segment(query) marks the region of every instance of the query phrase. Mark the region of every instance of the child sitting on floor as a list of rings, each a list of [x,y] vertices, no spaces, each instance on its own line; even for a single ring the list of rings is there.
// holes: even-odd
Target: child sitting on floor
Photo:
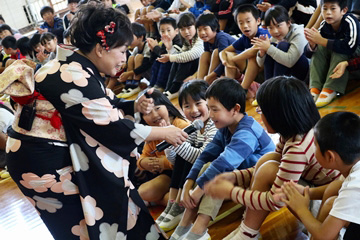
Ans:
[[[258,8],[251,4],[244,4],[237,7],[234,16],[239,27],[242,32],[242,36],[231,45],[224,49],[219,55],[222,63],[225,67],[225,76],[232,78],[240,78],[239,73],[244,73],[245,75],[241,85],[247,91],[250,87],[251,84],[255,79],[260,71],[256,61],[256,57],[258,50],[252,45],[251,40],[255,37],[263,37],[269,34],[268,30],[259,27],[260,21]]]
[[[56,55],[57,47],[58,40],[56,36],[50,32],[46,32],[41,35],[40,41],[43,46],[44,46],[45,50],[49,55],[48,59],[49,61],[53,59],[55,59]]]
[[[360,37],[359,36],[360,26],[358,20],[352,15],[347,13],[347,0],[321,0],[321,13],[324,20],[321,24],[319,30],[313,28],[309,29],[305,29],[305,36],[309,43],[306,50],[309,55],[313,53],[311,58],[310,69],[310,90],[317,107],[322,107],[330,103],[336,97],[337,93],[344,94],[347,85],[348,77],[348,70],[340,77],[335,79],[330,77],[333,73],[334,69],[339,62],[347,61],[351,55],[355,52],[359,44]]]
[[[197,78],[206,80],[210,84],[217,78],[224,74],[224,67],[220,61],[219,57],[219,53],[235,41],[235,39],[227,33],[220,31],[220,28],[218,20],[214,14],[208,13],[204,13],[197,18],[196,25],[198,35],[204,42],[204,48],[205,52],[201,56],[199,62],[199,67],[197,73]]]
[[[267,36],[265,39],[257,38],[252,39],[255,48],[259,50],[257,57],[257,62],[259,66],[264,66],[265,80],[272,78],[272,77],[284,75],[293,76],[301,80],[305,80],[308,74],[309,68],[309,64],[308,60],[304,54],[304,48],[307,43],[304,33],[304,29],[302,25],[292,24],[290,18],[286,9],[279,5],[277,5],[266,11],[264,20],[271,36],[270,40]]]
[[[211,219],[215,218],[222,204],[222,200],[217,200],[204,195],[203,187],[205,183],[209,181],[219,174],[225,172],[229,172],[235,169],[242,169],[254,166],[259,158],[269,152],[274,150],[274,144],[268,135],[257,121],[245,113],[245,103],[246,99],[245,92],[236,80],[227,78],[222,78],[215,81],[208,89],[206,93],[206,97],[210,113],[210,117],[218,130],[212,141],[207,145],[201,155],[196,159],[194,164],[190,171],[184,186],[181,200],[186,209],[179,225],[176,229],[171,238],[173,240],[177,239],[181,236],[185,236],[184,239],[208,239],[207,226]],[[194,187],[195,181],[197,185],[194,190],[190,190]],[[190,225],[196,220],[194,226]]]
[[[230,198],[235,202],[246,206],[244,218],[239,227],[224,239],[252,239],[248,236],[257,237],[261,225],[270,211],[275,211],[284,206],[273,199],[273,194],[286,182],[291,180],[298,182],[301,178],[314,185],[325,185],[340,177],[341,172],[323,168],[315,158],[314,126],[320,118],[319,114],[305,83],[293,77],[279,76],[264,82],[260,87],[256,96],[259,105],[257,112],[261,114],[261,118],[269,133],[280,133],[280,139],[275,152],[270,153],[261,158],[254,168],[218,175],[214,181],[207,183],[205,193],[217,198],[226,199]]]
[[[323,206],[320,210],[316,220],[308,210],[309,200],[317,196],[324,196],[329,190],[330,185],[326,188],[305,188],[292,182],[285,185],[282,190],[287,197],[282,199],[291,210],[297,215],[313,238],[318,239],[337,239],[341,228],[346,227],[347,229],[343,239],[358,239],[360,228],[360,210],[359,206],[360,196],[360,186],[359,182],[360,168],[360,118],[356,114],[349,112],[336,112],[325,116],[319,121],[315,127],[315,140],[316,150],[315,154],[318,161],[324,168],[335,169],[340,171],[345,178],[340,189],[336,195],[323,200]]]
[[[209,85],[204,80],[194,80],[184,84],[180,90],[179,99],[179,104],[184,113],[186,118],[192,122],[198,119],[200,119],[204,124],[203,128],[190,135],[186,142],[177,147],[170,147],[165,151],[167,156],[170,155],[175,162],[170,186],[169,199],[167,206],[163,212],[156,221],[164,231],[169,231],[176,227],[180,221],[185,209],[183,205],[180,202],[181,193],[186,178],[195,160],[202,152],[209,142],[211,142],[217,130],[213,122],[209,117],[209,110],[206,102],[205,93]]]
[[[156,149],[156,145],[162,141],[151,141],[145,143],[142,153],[137,163],[138,168],[141,170],[146,170],[147,181],[140,185],[138,190],[139,194],[144,201],[152,202],[156,202],[163,205],[166,205],[168,201],[168,193],[170,185],[173,166],[166,157],[164,151],[160,152],[157,151],[153,153]],[[153,93],[149,95],[154,101],[154,108],[150,113],[142,116],[147,125],[164,127],[172,125],[180,128],[184,128],[190,124],[188,122],[176,108],[162,93],[155,89]]]
[[[172,53],[170,54],[165,54],[157,61],[162,62],[173,62],[170,70],[170,74],[167,81],[166,89],[164,94],[171,100],[178,96],[178,92],[184,80],[188,77],[192,75],[197,71],[199,59],[201,55],[204,51],[203,42],[198,36],[196,32],[195,24],[196,20],[192,13],[187,12],[181,14],[177,25],[180,31],[181,38],[183,43],[182,52],[177,54]]]

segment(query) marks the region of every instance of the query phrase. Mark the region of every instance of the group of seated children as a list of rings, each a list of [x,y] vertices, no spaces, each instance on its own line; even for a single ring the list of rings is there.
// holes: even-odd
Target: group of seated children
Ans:
[[[128,94],[130,86],[137,87],[137,82],[144,77],[150,81],[150,86],[154,86],[163,91],[171,99],[177,97],[182,83],[192,79],[204,79],[210,84],[216,79],[223,76],[238,79],[246,92],[250,89],[254,81],[261,83],[270,78],[283,75],[294,76],[301,80],[309,83],[309,88],[317,107],[322,107],[328,104],[339,94],[344,94],[349,74],[346,68],[341,77],[333,73],[337,71],[336,65],[358,55],[360,38],[358,34],[360,27],[357,18],[347,12],[347,0],[320,0],[321,16],[323,20],[318,30],[313,27],[307,28],[297,23],[293,23],[286,6],[278,5],[264,7],[260,4],[245,4],[237,6],[234,10],[234,18],[242,34],[237,40],[226,32],[220,31],[221,27],[216,14],[205,12],[196,19],[190,11],[178,15],[178,24],[166,27],[173,33],[165,36],[163,20],[169,22],[171,17],[160,18],[159,31],[161,35],[160,43],[152,38],[146,38],[146,29],[142,30],[145,35],[141,38],[148,46],[150,53],[142,53],[146,63],[137,63],[143,71],[126,70],[118,80],[127,82],[124,91],[119,97],[128,97],[135,93]],[[180,31],[182,43],[177,43],[177,26]],[[182,68],[185,60],[191,68]],[[260,10],[264,12],[263,19],[260,19]],[[145,75],[145,64],[150,76]],[[185,32],[185,25],[190,29]],[[178,74],[173,74],[177,68]],[[255,100],[252,105],[258,105]],[[135,90],[136,94],[140,89]],[[314,8],[311,4],[310,9]],[[192,25],[196,26],[193,30]]]

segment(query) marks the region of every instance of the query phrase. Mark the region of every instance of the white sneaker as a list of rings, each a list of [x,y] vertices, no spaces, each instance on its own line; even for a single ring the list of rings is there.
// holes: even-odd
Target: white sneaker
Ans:
[[[337,95],[336,91],[331,92],[333,93],[327,93],[329,92],[322,91],[317,99],[317,101],[315,103],[317,108],[323,107],[329,104],[335,99]]]
[[[207,229],[205,234],[203,235],[199,238],[196,240],[211,240],[211,237],[208,232],[208,229]],[[188,234],[186,234],[184,238],[183,239],[183,240],[187,240],[187,238],[188,240],[187,235],[191,232],[188,232]]]
[[[130,88],[128,92],[123,94],[121,97],[123,98],[127,98],[132,96],[140,92],[141,91],[140,87],[135,87],[137,88],[131,89]]]
[[[184,213],[183,211],[182,213],[175,216],[171,215],[172,214],[167,214],[165,218],[160,224],[159,227],[166,232],[170,231],[176,227],[179,223],[180,222],[182,217]]]
[[[178,97],[179,96],[179,92],[173,93],[169,93],[171,92],[167,91],[163,94],[170,100],[171,100]]]

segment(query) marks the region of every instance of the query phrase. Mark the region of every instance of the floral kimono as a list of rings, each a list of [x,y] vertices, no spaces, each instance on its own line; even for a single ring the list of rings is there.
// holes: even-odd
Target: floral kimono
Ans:
[[[164,239],[161,231],[155,223],[128,176],[128,172],[133,150],[150,134],[150,127],[134,123],[133,118],[125,114],[134,114],[134,102],[115,98],[113,93],[105,89],[104,80],[90,60],[69,48],[59,47],[56,58],[45,65],[35,75],[35,93],[30,101],[36,105],[36,113],[30,132],[19,127],[18,123],[23,105],[18,105],[14,123],[8,134],[7,151],[7,163],[10,174],[29,201],[33,204],[55,239],[90,239],[113,240],[128,239],[132,240],[153,239]]]

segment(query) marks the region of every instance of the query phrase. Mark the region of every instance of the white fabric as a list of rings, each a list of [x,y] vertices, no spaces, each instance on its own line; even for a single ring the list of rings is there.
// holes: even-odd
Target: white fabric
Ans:
[[[9,112],[8,110],[1,108],[0,109],[0,131],[4,133],[6,133],[9,126],[11,126],[14,120],[14,115]]]
[[[360,224],[360,160],[352,168],[349,175],[345,179],[340,190],[338,196],[334,202],[333,207],[330,212],[330,215],[337,218],[348,221],[353,223]]]

